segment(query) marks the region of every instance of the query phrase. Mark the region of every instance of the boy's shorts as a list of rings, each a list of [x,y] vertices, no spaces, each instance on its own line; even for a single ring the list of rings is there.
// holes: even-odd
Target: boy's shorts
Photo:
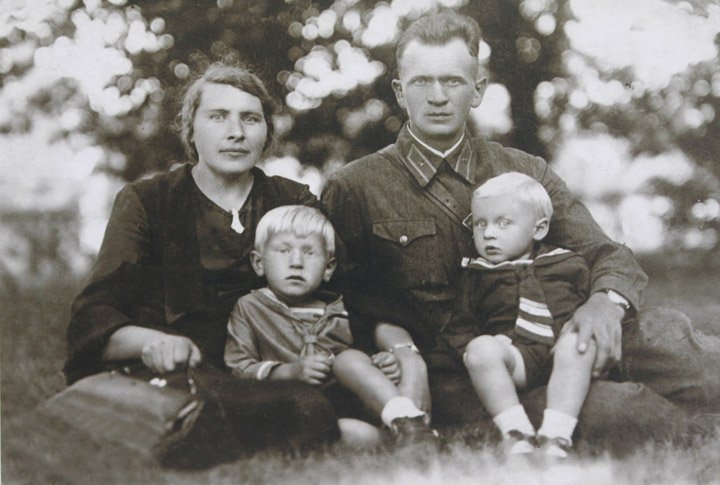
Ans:
[[[552,370],[552,362],[551,346],[537,342],[521,335],[516,334],[513,329],[503,334],[511,339],[513,345],[517,348],[521,355],[525,366],[526,384],[525,390],[530,390],[547,384]],[[453,347],[443,338],[439,338],[434,349],[424,356],[429,370],[435,372],[456,372],[467,374],[467,370],[463,361],[464,346],[462,351]],[[468,341],[473,339],[469,336]]]
[[[512,340],[512,344],[521,354],[525,367],[526,385],[524,390],[530,390],[547,384],[552,370],[553,361],[551,351],[551,346],[540,343],[518,334],[512,330],[505,334]]]

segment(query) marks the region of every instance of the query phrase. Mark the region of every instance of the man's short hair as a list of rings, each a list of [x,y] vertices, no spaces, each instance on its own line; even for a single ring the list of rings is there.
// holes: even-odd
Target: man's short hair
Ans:
[[[259,252],[263,251],[268,243],[276,234],[290,232],[300,237],[304,237],[314,234],[319,235],[324,243],[325,249],[329,256],[333,258],[335,251],[335,233],[331,223],[319,210],[312,207],[297,205],[288,205],[275,208],[267,212],[260,220],[256,228],[255,241],[255,250]]]
[[[507,172],[488,180],[475,190],[473,194],[473,199],[505,195],[514,195],[518,197],[533,210],[537,218],[547,217],[550,220],[554,212],[552,202],[546,190],[542,184],[533,178],[525,174],[517,172]]]
[[[273,115],[276,109],[276,104],[270,95],[262,81],[254,74],[244,67],[237,65],[233,65],[218,61],[211,64],[201,73],[189,81],[184,91],[179,117],[179,124],[180,137],[187,156],[194,161],[198,161],[198,154],[193,142],[193,124],[204,86],[208,83],[225,84],[236,88],[259,98],[267,127],[267,137],[264,148],[264,152],[272,145],[274,134]]]
[[[399,70],[401,58],[408,44],[413,40],[417,40],[425,44],[434,45],[444,45],[456,38],[462,40],[468,48],[470,55],[474,58],[478,58],[479,44],[481,37],[481,30],[477,22],[471,18],[452,11],[447,11],[424,16],[411,23],[401,36],[396,47],[396,62]]]

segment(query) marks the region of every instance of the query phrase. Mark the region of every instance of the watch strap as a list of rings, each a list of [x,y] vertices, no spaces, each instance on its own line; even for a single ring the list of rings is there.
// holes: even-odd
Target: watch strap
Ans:
[[[412,342],[408,342],[404,343],[399,343],[392,346],[389,350],[390,352],[394,353],[398,350],[403,349],[409,349],[418,354],[420,354],[420,351],[416,345]]]
[[[609,289],[604,289],[606,290],[602,290],[608,297],[611,302],[623,308],[627,313],[631,307],[629,301],[624,297],[620,294],[613,290]]]

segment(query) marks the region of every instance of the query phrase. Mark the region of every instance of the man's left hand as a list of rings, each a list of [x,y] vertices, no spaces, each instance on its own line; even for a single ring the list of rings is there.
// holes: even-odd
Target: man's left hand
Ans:
[[[585,304],[578,308],[571,319],[564,326],[561,333],[572,332],[578,332],[577,347],[578,352],[583,353],[588,349],[590,338],[595,339],[597,346],[597,355],[593,367],[593,377],[600,377],[607,365],[612,362],[619,362],[622,356],[622,331],[621,322],[624,315],[624,310],[610,300],[606,294],[601,292],[597,292],[592,294]]]

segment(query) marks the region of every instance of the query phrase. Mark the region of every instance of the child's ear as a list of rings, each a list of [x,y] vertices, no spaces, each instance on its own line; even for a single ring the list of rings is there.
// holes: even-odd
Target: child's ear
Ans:
[[[533,236],[533,240],[539,241],[543,239],[547,234],[549,230],[549,220],[547,217],[543,217],[535,222],[535,232]]]
[[[337,264],[336,260],[334,257],[329,259],[326,265],[325,269],[323,273],[323,281],[325,282],[329,282],[336,268]]]
[[[264,267],[263,263],[262,256],[257,250],[253,250],[250,255],[251,264],[254,270],[258,276],[264,276]]]

